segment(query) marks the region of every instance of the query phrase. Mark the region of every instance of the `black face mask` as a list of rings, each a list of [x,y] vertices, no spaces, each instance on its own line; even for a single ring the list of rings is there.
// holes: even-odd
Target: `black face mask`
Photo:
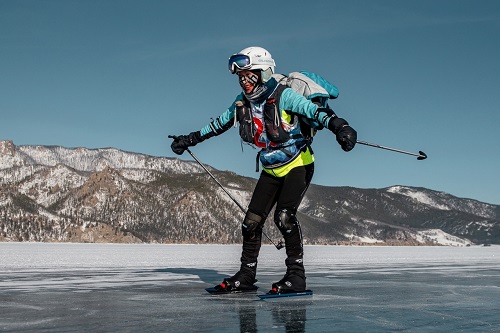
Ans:
[[[239,82],[242,87],[248,82],[255,85],[259,82],[259,76],[257,73],[251,72],[247,75],[239,75]]]

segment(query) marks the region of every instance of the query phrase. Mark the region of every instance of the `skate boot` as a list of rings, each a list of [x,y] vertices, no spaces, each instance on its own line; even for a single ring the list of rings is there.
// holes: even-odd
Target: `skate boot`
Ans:
[[[279,281],[272,284],[272,287],[268,294],[282,294],[291,293],[302,292],[306,290],[306,286],[305,277],[293,274],[285,274],[285,276]]]
[[[242,291],[247,291],[256,290],[258,287],[253,284],[258,281],[252,276],[248,274],[241,273],[239,270],[236,274],[229,278],[224,279],[223,282],[213,288],[217,291],[235,292]]]

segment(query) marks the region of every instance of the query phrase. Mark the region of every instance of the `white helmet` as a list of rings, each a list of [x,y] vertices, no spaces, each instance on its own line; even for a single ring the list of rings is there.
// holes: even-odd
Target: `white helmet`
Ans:
[[[240,71],[245,69],[250,70],[261,70],[263,82],[266,82],[274,72],[275,62],[270,53],[265,49],[261,47],[248,47],[233,55],[229,58],[228,67],[231,73],[234,74]]]

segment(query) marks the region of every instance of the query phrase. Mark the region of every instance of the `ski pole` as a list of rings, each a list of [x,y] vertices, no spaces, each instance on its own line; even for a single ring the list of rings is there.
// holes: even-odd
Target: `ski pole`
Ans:
[[[423,160],[427,158],[427,156],[423,151],[419,151],[419,154],[417,154],[401,150],[383,146],[376,144],[370,143],[363,141],[357,141],[358,144],[361,144],[374,147],[392,151],[410,155],[415,156],[417,156],[417,160]]]
[[[189,148],[186,148],[187,151],[193,158],[207,173],[220,187],[232,200],[241,210],[244,214],[246,213],[245,209],[243,207],[225,188],[200,160],[193,154]],[[262,231],[264,236],[279,250],[283,248],[284,246],[283,242],[279,241],[277,245],[264,231]],[[177,137],[175,136],[169,136],[169,138],[177,139]]]
[[[201,162],[191,151],[188,147],[187,149],[186,149],[188,152],[195,160],[211,177],[221,188],[233,201],[240,209],[245,215],[246,212],[242,205],[227,191],[224,187],[207,168]],[[275,244],[273,240],[263,231],[262,230],[263,235],[279,250],[283,248],[284,246],[283,242],[279,240],[278,244]]]

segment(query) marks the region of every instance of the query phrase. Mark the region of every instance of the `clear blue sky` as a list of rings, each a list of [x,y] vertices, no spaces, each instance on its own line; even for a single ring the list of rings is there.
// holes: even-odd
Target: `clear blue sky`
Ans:
[[[337,114],[347,119],[358,132],[358,139],[412,152],[424,151],[430,158],[418,162],[415,157],[359,145],[350,153],[343,152],[329,131],[320,132],[315,139],[316,173],[313,182],[320,185],[380,188],[395,185],[418,186],[500,205],[500,2],[495,0],[353,1],[254,1],[248,2],[206,1],[30,0],[0,1],[0,139],[12,139],[16,145],[54,145],[95,148],[110,147],[157,156],[178,157],[170,151],[168,134],[185,134],[199,129],[226,109],[240,90],[236,78],[227,71],[227,57],[245,47],[255,45],[268,48],[277,62],[277,72],[286,73],[299,70],[317,72],[338,86],[341,96],[330,104]],[[246,145],[242,153],[237,129],[233,129],[192,149],[199,159],[216,168],[255,178],[255,150]],[[181,159],[192,159],[187,153]]]

